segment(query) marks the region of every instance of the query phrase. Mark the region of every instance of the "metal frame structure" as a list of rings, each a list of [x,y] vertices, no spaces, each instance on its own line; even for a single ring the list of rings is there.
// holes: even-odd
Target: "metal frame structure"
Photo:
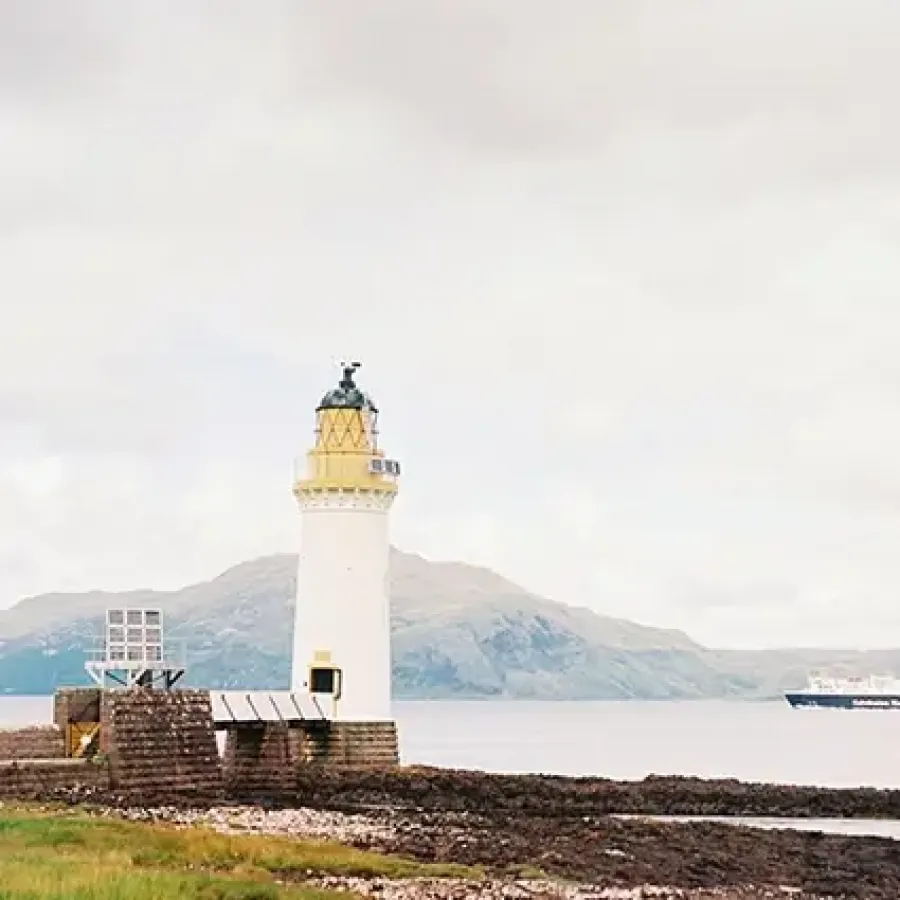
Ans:
[[[217,691],[209,691],[215,728],[221,730],[243,726],[262,726],[268,724],[278,724],[290,727],[303,727],[310,724],[328,722],[328,717],[314,695],[285,691]]]
[[[118,687],[123,688],[137,687],[171,689],[186,672],[184,642],[164,641],[163,614],[159,608],[114,608],[106,611],[104,635],[101,646],[90,651],[84,668],[95,683],[102,688]]]

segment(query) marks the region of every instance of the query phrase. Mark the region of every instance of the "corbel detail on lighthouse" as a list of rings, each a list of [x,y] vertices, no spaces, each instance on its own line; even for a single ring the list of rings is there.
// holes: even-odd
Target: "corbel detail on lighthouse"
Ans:
[[[366,509],[387,511],[392,505],[396,495],[394,491],[360,490],[343,490],[319,489],[307,487],[296,491],[297,499],[301,507],[308,510],[341,508],[346,509]]]

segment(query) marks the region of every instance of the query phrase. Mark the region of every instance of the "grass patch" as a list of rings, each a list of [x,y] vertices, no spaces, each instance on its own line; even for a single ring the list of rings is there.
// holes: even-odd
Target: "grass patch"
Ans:
[[[419,876],[442,877],[473,877],[479,871],[452,865],[425,865],[395,857],[357,850],[334,843],[252,835],[221,835],[204,828],[183,829],[91,817],[70,809],[48,812],[17,808],[0,809],[0,899],[25,898],[32,900],[133,900],[152,897],[156,900],[260,900],[345,898],[349,895],[303,888],[302,880],[312,875],[348,875],[405,878]]]
[[[538,867],[528,864],[521,865],[512,865],[506,868],[506,874],[510,877],[519,880],[528,880],[535,881],[548,880],[552,877],[546,871]]]

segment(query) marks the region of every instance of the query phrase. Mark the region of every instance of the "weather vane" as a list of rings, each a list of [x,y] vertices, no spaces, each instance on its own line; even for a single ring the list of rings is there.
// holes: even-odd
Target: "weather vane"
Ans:
[[[361,362],[357,361],[348,362],[342,360],[341,365],[343,372],[343,378],[340,385],[344,388],[348,390],[355,387],[354,378],[354,374],[361,366]]]

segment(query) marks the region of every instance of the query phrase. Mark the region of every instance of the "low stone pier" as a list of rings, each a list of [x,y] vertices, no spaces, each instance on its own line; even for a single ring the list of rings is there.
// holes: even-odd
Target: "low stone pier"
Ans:
[[[228,797],[248,802],[259,798],[297,794],[301,773],[322,769],[387,769],[399,765],[398,737],[395,722],[337,722],[300,715],[293,719],[234,718],[223,722],[214,717],[210,691],[183,689],[165,691],[140,688],[114,690],[84,687],[59,689],[54,698],[54,725],[0,731],[0,796],[50,796],[66,789],[114,792],[141,802],[215,802]],[[219,757],[216,728],[227,731],[224,757]]]
[[[102,761],[66,758],[50,759],[21,759],[10,761],[0,761],[0,799],[39,800],[72,793],[82,796],[89,792],[105,793],[109,789],[108,768]]]
[[[0,760],[8,761],[63,758],[67,755],[64,731],[55,726],[36,726],[17,729],[0,730]]]

